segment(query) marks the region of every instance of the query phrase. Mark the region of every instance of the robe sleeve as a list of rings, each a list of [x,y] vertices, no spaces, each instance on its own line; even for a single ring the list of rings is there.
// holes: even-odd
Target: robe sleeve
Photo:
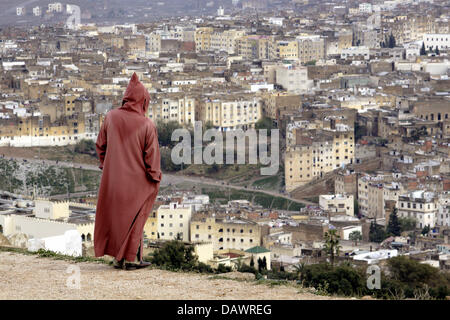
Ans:
[[[144,149],[144,159],[146,171],[146,175],[148,179],[154,182],[160,182],[162,178],[161,165],[161,160],[158,140],[157,131],[155,127],[153,126],[146,131],[146,140],[145,138],[146,143]]]
[[[106,120],[106,119],[106,116],[102,125],[99,133],[97,138],[96,147],[97,154],[99,158],[100,162],[100,164],[99,168],[103,170],[104,159],[106,154],[107,144]]]

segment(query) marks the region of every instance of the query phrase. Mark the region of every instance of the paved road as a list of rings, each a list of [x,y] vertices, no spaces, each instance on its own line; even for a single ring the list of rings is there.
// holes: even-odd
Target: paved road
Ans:
[[[317,205],[317,203],[304,200],[294,199],[288,195],[273,191],[251,188],[246,188],[242,186],[231,185],[225,182],[222,182],[208,178],[187,176],[179,174],[172,174],[164,173],[161,186],[174,185],[185,182],[199,183],[214,186],[227,188],[237,190],[257,192],[286,199],[296,203],[307,205]],[[52,165],[70,168],[80,168],[86,170],[102,171],[97,167],[99,166],[77,163],[60,161],[29,159],[19,158],[15,157],[15,160],[22,161],[26,160],[29,163],[35,164],[44,163],[48,165]],[[84,196],[93,193],[91,192],[83,192],[71,194],[71,196]],[[58,195],[58,196],[51,197],[55,199],[62,199],[67,195]],[[5,158],[11,158],[10,156]]]

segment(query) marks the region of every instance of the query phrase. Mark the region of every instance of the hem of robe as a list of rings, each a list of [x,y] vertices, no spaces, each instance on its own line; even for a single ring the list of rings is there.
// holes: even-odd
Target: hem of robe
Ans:
[[[115,258],[119,261],[123,258],[128,261],[134,261],[137,256],[139,245],[143,246],[143,232],[147,219],[151,212],[151,208],[152,207],[148,208],[149,204],[153,204],[159,191],[159,183],[158,183],[154,192],[146,199],[138,212],[135,216],[125,238],[122,242],[122,245],[119,250],[115,255]],[[143,249],[140,249],[140,260],[142,259],[142,255]]]

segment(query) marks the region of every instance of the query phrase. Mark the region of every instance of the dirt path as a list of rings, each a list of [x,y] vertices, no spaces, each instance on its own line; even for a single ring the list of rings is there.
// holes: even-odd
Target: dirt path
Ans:
[[[189,273],[178,273],[154,269],[146,269],[131,271],[117,270],[108,265],[99,263],[77,263],[9,252],[0,252],[0,299],[148,299],[155,300],[162,299],[175,300],[180,299],[189,300],[193,299],[206,300],[227,299],[238,300],[254,299],[259,300],[282,299],[318,300],[335,298],[321,296],[306,292],[299,293],[299,289],[287,286],[271,286],[241,281],[222,279],[208,279],[212,276]],[[74,275],[67,272],[70,266],[80,267],[80,289],[71,288],[66,285],[67,279]]]

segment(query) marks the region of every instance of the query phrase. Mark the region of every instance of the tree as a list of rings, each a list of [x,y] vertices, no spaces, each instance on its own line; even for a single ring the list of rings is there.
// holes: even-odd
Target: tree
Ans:
[[[173,142],[171,139],[173,131],[182,127],[178,122],[174,121],[164,122],[160,121],[158,122],[157,123],[157,127],[159,144],[162,146],[167,147],[173,147],[177,142]]]
[[[362,235],[360,231],[354,230],[356,231],[351,232],[349,235],[349,240],[353,241],[355,242],[355,246],[357,246],[357,242],[361,240],[362,240]]]
[[[390,48],[394,48],[396,46],[396,42],[395,38],[392,33],[391,33],[388,39],[388,47]]]
[[[401,227],[398,219],[397,212],[398,211],[397,208],[394,208],[393,212],[391,213],[389,217],[389,221],[386,229],[386,233],[389,235],[396,236],[400,236],[401,232]]]
[[[402,217],[398,218],[400,226],[401,232],[407,231],[411,231],[415,229],[416,227],[417,222],[415,218],[400,218]]]
[[[263,268],[263,270],[267,270],[267,261],[265,255],[262,260]]]
[[[256,130],[263,129],[267,129],[268,134],[270,135],[272,129],[276,128],[274,127],[272,119],[268,118],[269,117],[265,117],[263,118],[262,118],[256,122],[255,127]]]
[[[341,247],[339,244],[339,241],[340,237],[337,233],[337,229],[333,229],[331,230],[330,230],[324,234],[325,242],[323,250],[330,256],[330,261],[332,266],[334,265],[334,261],[336,256],[339,256],[339,251]]]
[[[429,234],[431,230],[430,225],[426,225],[422,230],[421,234],[423,235],[427,235]]]
[[[74,150],[76,153],[87,154],[91,155],[92,156],[96,156],[96,146],[94,141],[93,140],[83,139],[82,140],[78,142],[75,146]]]
[[[255,265],[253,256],[252,255],[250,262],[250,267],[254,267],[254,265]]]
[[[258,272],[261,273],[263,269],[263,263],[261,258],[258,258],[257,262],[258,264]]]
[[[440,55],[440,52],[438,47],[437,45],[435,51],[436,55]]]
[[[372,221],[369,232],[369,239],[371,242],[375,242],[379,243],[383,241],[386,237],[385,231],[383,227],[382,226],[377,224],[375,219],[375,221]]]
[[[360,214],[359,205],[359,204],[355,196],[354,201],[354,215],[358,217],[359,218],[361,218]]]
[[[420,55],[423,56],[421,55],[426,55],[426,50],[424,42],[423,41],[422,46],[420,50]]]

